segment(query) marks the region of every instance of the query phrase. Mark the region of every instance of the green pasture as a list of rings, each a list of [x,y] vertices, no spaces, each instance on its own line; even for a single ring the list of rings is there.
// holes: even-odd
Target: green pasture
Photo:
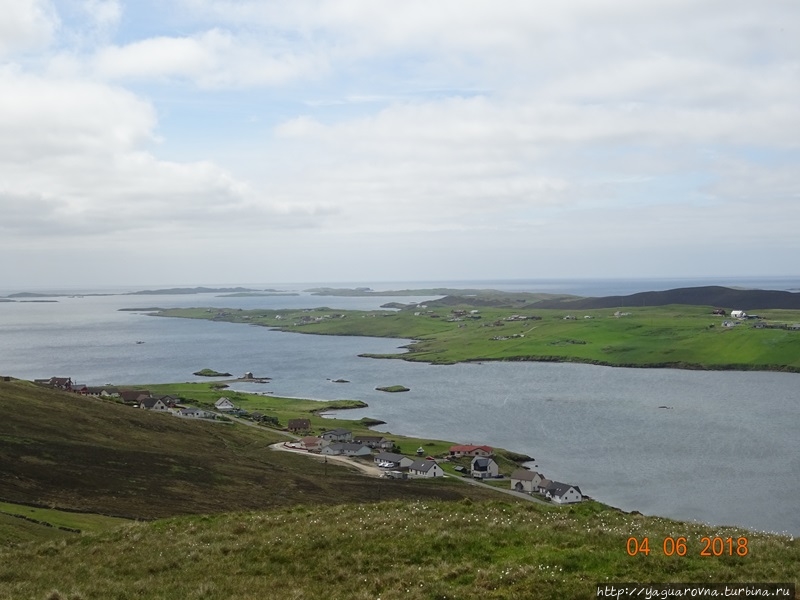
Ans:
[[[161,316],[216,319],[266,326],[301,333],[332,335],[357,335],[414,339],[407,352],[378,356],[443,364],[469,361],[512,360],[569,361],[618,366],[714,369],[800,371],[800,331],[774,328],[755,328],[758,322],[771,326],[800,323],[800,311],[776,310],[757,311],[763,319],[738,321],[735,327],[723,327],[724,317],[711,314],[712,307],[680,305],[568,311],[548,309],[479,308],[480,319],[451,320],[456,310],[472,310],[467,305],[416,311],[344,311],[325,309],[298,311],[224,311],[221,317],[207,309],[173,309],[159,312]],[[536,320],[507,321],[514,314],[540,318]],[[307,323],[300,322],[303,318],[321,320]]]

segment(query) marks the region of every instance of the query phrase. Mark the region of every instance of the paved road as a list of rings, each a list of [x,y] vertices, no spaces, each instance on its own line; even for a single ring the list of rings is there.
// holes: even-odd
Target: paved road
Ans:
[[[355,468],[368,475],[374,477],[380,477],[383,473],[378,467],[355,460],[349,457],[339,456],[332,456],[310,453],[305,450],[296,449],[286,446],[284,442],[280,442],[269,446],[272,450],[291,452],[301,454],[325,462],[332,462],[346,465]]]

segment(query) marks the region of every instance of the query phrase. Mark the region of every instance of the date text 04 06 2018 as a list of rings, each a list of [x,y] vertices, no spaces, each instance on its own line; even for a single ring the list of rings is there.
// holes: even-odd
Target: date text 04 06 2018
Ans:
[[[748,537],[731,538],[709,537],[702,537],[699,546],[694,549],[702,557],[736,556],[744,557],[748,555]],[[674,538],[666,537],[661,545],[661,550],[665,556],[686,556],[690,551],[687,538],[683,537]],[[645,537],[640,539],[633,537],[627,539],[626,550],[631,557],[640,554],[648,556],[651,551],[649,538]]]

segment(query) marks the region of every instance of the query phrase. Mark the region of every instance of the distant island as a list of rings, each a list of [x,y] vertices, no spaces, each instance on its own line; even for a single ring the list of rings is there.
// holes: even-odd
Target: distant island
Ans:
[[[207,368],[192,373],[197,376],[208,377],[229,377],[233,374],[226,372],[220,372]]]
[[[404,392],[410,391],[410,388],[406,387],[402,385],[394,385],[390,386],[377,387],[375,389],[378,391],[393,393]]]
[[[170,288],[138,291],[126,293],[122,295],[185,295],[209,293],[234,293],[257,292],[262,291],[260,290],[240,287],[226,288],[191,287],[193,288]]]

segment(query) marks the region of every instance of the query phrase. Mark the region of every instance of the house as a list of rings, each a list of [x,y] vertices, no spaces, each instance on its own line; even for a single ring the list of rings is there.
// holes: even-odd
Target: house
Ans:
[[[310,419],[304,418],[299,418],[295,419],[290,419],[287,426],[288,430],[293,432],[304,431],[309,431],[311,428]]]
[[[386,452],[382,452],[374,456],[374,462],[379,467],[388,469],[409,468],[414,462],[412,459],[397,453]]]
[[[713,315],[727,316],[727,312],[724,310],[726,309],[719,308],[715,308],[712,312]]]
[[[173,414],[180,417],[189,418],[202,418],[211,419],[216,418],[214,414],[198,408],[183,408]]]
[[[450,447],[449,452],[452,457],[471,456],[491,456],[493,453],[493,448],[489,446],[483,445],[478,446],[474,445],[456,445]]]
[[[743,319],[747,318],[747,314],[745,311],[741,310],[732,310],[729,315],[733,318],[739,319]]]
[[[99,397],[103,395],[105,388],[98,386],[87,386],[85,394],[95,397]]]
[[[360,456],[372,455],[371,449],[365,445],[356,443],[334,442],[325,446],[321,449],[320,453],[324,455]]]
[[[546,497],[555,503],[563,504],[582,502],[583,496],[578,487],[554,481],[549,484],[545,491]]]
[[[482,479],[496,477],[499,475],[499,466],[491,457],[481,457],[477,456],[472,459],[470,470],[472,477],[476,479]]]
[[[338,428],[327,431],[320,436],[323,440],[330,442],[348,442],[352,441],[352,432],[349,430],[341,428]]]
[[[511,483],[511,489],[520,492],[532,493],[537,490],[539,485],[543,479],[542,475],[537,472],[524,469],[517,469],[510,475]]]
[[[160,411],[170,411],[167,405],[163,403],[160,399],[152,397],[143,397],[139,402],[140,408],[149,410]]]
[[[120,397],[120,393],[118,389],[114,387],[108,387],[103,389],[99,394],[103,397],[113,397],[117,398]]]
[[[554,483],[554,482],[546,478],[542,478],[538,485],[539,486],[534,486],[534,492],[545,495],[547,487]]]
[[[413,462],[409,467],[408,471],[411,476],[428,478],[439,477],[444,477],[444,472],[440,466],[435,461],[423,460]]]
[[[123,390],[119,392],[119,396],[124,403],[129,404],[136,404],[139,400],[140,396],[144,396],[145,398],[150,397],[150,392],[146,390]]]
[[[52,377],[48,380],[37,380],[37,382],[40,382],[52,388],[68,391],[72,389],[73,381],[68,377]]]
[[[218,410],[222,412],[229,412],[235,410],[236,408],[232,401],[226,397],[221,397],[214,403],[214,407]]]
[[[153,398],[157,398],[163,402],[164,404],[170,408],[174,408],[179,402],[179,398],[169,395],[154,395]]]
[[[314,436],[303,437],[300,441],[300,445],[307,451],[312,452],[318,452],[322,449],[323,443],[322,439],[318,437]]]
[[[71,388],[70,386],[70,391],[83,395],[88,395],[88,387],[83,384],[72,383]]]
[[[389,450],[394,447],[394,442],[382,436],[360,435],[353,436],[353,441],[364,444],[373,449]]]

